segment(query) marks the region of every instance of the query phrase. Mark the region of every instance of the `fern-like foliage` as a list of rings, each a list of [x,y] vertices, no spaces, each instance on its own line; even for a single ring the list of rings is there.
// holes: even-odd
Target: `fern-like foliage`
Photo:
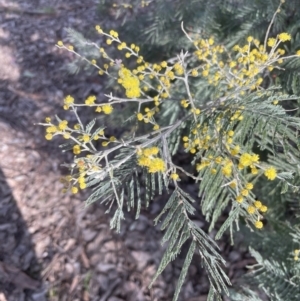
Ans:
[[[154,221],[158,223],[162,215],[166,213],[166,216],[161,227],[161,230],[167,230],[162,240],[162,243],[169,242],[169,243],[153,281],[160,275],[165,268],[179,253],[183,245],[188,239],[192,239],[186,259],[182,268],[173,300],[177,300],[178,296],[192,258],[195,251],[198,251],[202,259],[202,263],[208,272],[209,279],[211,285],[210,300],[214,300],[214,297],[218,297],[223,291],[228,292],[226,284],[230,283],[222,268],[225,262],[215,249],[217,246],[213,240],[200,228],[196,224],[192,222],[189,216],[194,214],[195,209],[191,204],[196,201],[189,195],[177,186],[171,195],[167,203],[162,211]]]

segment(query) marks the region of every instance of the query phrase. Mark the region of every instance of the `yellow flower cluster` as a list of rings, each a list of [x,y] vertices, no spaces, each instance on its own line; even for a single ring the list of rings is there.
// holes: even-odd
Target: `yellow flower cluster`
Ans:
[[[68,124],[68,121],[66,120],[61,120],[63,121],[59,122],[58,126],[59,130],[63,131],[67,128]]]
[[[138,163],[139,165],[147,168],[149,173],[164,172],[166,168],[165,163],[161,158],[155,157],[158,154],[159,150],[157,147],[150,147],[152,148],[147,148],[142,150],[138,150],[137,155],[138,153]]]
[[[207,155],[206,157],[202,157],[200,163],[196,164],[197,171],[201,172],[204,168],[208,168],[212,174],[217,174],[218,170],[226,179],[230,178],[229,187],[232,188],[236,193],[235,201],[244,205],[241,205],[250,216],[256,214],[257,220],[253,222],[255,227],[259,229],[263,228],[263,223],[260,219],[261,215],[259,214],[267,212],[267,206],[263,205],[260,201],[255,201],[252,191],[254,187],[253,183],[247,182],[242,184],[238,177],[234,172],[234,166],[238,166],[238,169],[250,168],[250,172],[254,175],[258,173],[259,161],[259,155],[254,153],[240,153],[240,145],[232,145],[235,133],[233,130],[229,130],[223,134],[224,139],[225,151],[223,155],[215,157],[212,155]],[[203,125],[201,127],[197,127],[191,132],[196,136],[192,137],[185,136],[182,138],[184,147],[192,153],[196,153],[197,149],[202,150],[204,149],[209,150],[217,145],[218,140],[210,137],[208,134],[209,131],[207,126]],[[265,171],[265,174],[270,180],[274,178],[276,171],[272,166]],[[217,127],[216,129],[219,134],[222,127],[220,121],[216,120]],[[206,135],[206,141],[201,139],[202,135]]]
[[[249,166],[252,168],[254,167],[253,163],[258,163],[259,161],[259,155],[255,154],[244,153],[240,156],[239,165],[239,169],[242,169]]]
[[[66,110],[68,110],[71,104],[72,105],[74,102],[74,98],[72,96],[68,95],[69,96],[66,96],[64,100],[64,104],[63,108]]]
[[[111,114],[113,110],[113,107],[111,105],[107,104],[106,104],[102,106],[101,107],[102,111],[106,114]]]
[[[170,178],[174,180],[175,181],[179,179],[179,175],[176,173],[172,173],[170,176]]]
[[[117,31],[111,30],[105,34],[98,24],[96,30],[105,36],[107,45],[115,43],[120,51],[124,50],[124,58],[135,58],[137,65],[133,70],[126,69],[121,61],[110,58],[103,48],[99,49],[102,57],[110,61],[103,65],[103,70],[98,66],[96,59],[89,62],[98,68],[100,74],[107,74],[111,71],[118,70],[118,83],[124,87],[127,98],[138,98],[142,95],[150,101],[152,99],[155,106],[143,107],[139,106],[136,116],[138,121],[153,124],[153,130],[157,131],[159,127],[153,116],[159,110],[158,106],[175,91],[171,85],[179,79],[185,79],[189,76],[206,78],[209,84],[220,87],[217,97],[229,95],[235,96],[247,94],[250,90],[260,89],[263,79],[260,75],[266,67],[270,72],[274,68],[274,64],[282,62],[280,57],[286,52],[278,47],[280,43],[291,40],[291,36],[286,33],[281,33],[275,38],[268,38],[267,45],[272,48],[267,51],[259,41],[250,36],[244,46],[234,45],[234,55],[228,55],[223,46],[216,45],[213,38],[195,40],[194,44],[196,48],[194,62],[200,61],[198,65],[190,65],[184,60],[183,56],[179,56],[177,61],[170,60],[152,64],[144,61],[143,57],[138,53],[140,49],[134,44],[128,45],[120,40]],[[267,206],[263,205],[260,201],[256,201],[252,190],[254,186],[252,182],[246,182],[244,177],[245,173],[257,174],[259,168],[269,180],[274,180],[277,176],[277,170],[273,167],[263,168],[260,164],[258,155],[241,151],[242,146],[236,145],[236,139],[234,130],[238,131],[240,127],[235,127],[236,123],[243,120],[244,107],[237,105],[228,106],[222,99],[219,107],[226,104],[226,108],[220,115],[218,109],[211,109],[219,115],[214,125],[197,124],[200,115],[207,110],[198,108],[198,99],[194,99],[193,92],[188,91],[187,95],[182,95],[181,106],[193,113],[196,124],[189,134],[182,139],[184,148],[191,153],[202,157],[196,164],[196,168],[199,173],[208,171],[212,174],[221,175],[226,183],[224,186],[231,191],[236,201],[235,206],[241,206],[245,213],[251,215],[251,220],[258,229],[262,229],[261,213],[267,212]],[[48,120],[49,126],[47,130],[46,139],[50,140],[55,133],[60,133],[67,139],[71,137],[77,144],[73,146],[73,152],[76,156],[87,150],[91,140],[103,139],[102,145],[106,146],[110,143],[116,141],[115,137],[106,138],[103,131],[97,135],[85,132],[84,126],[78,124],[74,128],[78,131],[70,130],[67,121],[62,121],[56,126],[51,124],[51,120]],[[137,164],[146,168],[149,173],[165,172],[174,181],[180,179],[173,166],[166,172],[167,166],[166,162],[158,156],[159,150],[158,146],[137,150]],[[79,172],[70,191],[78,193],[77,183],[81,189],[86,188],[86,174],[89,167],[84,160],[76,162]],[[85,101],[85,105],[95,107],[96,112],[111,113],[113,109],[109,102],[118,103],[119,99],[111,96],[107,104],[95,104],[96,96],[89,96]],[[75,107],[74,98],[68,94],[64,101],[64,108]],[[230,130],[224,117],[230,118]],[[60,41],[58,46],[66,48]],[[223,151],[216,154],[211,150]],[[75,131],[75,137],[70,136]],[[300,55],[300,49],[296,54]],[[110,70],[110,66],[116,66]],[[243,174],[238,170],[244,170]]]
[[[277,172],[275,168],[274,167],[270,167],[266,169],[264,175],[270,180],[274,180],[276,178],[277,174]]]
[[[258,219],[254,224],[255,227],[259,229],[260,229],[263,227],[263,223],[259,220],[259,212],[262,213],[268,212],[266,211],[268,210],[267,206],[264,205],[260,202],[262,201],[256,200],[257,201],[248,200],[248,203],[250,203],[250,205],[246,205],[246,210],[249,215],[254,215],[255,213],[258,215]],[[242,203],[243,201],[243,195],[242,197],[243,191],[247,191],[244,189],[241,194],[236,197],[236,201],[239,203]]]
[[[145,113],[146,114],[138,113],[137,114],[137,119],[140,121],[145,121],[143,122],[147,123],[151,122],[150,123],[154,124],[153,130],[158,130],[160,128],[158,124],[155,121],[153,117],[157,111],[158,113],[159,111],[160,110],[156,107],[155,107],[151,109],[147,107],[144,109]]]
[[[122,67],[119,71],[119,77],[118,82],[125,88],[126,92],[126,96],[129,98],[136,98],[140,97],[140,82],[138,78],[131,73],[131,71],[124,67]]]
[[[80,145],[74,145],[73,148],[73,152],[76,156],[77,155],[81,153],[81,150]]]
[[[243,90],[244,86],[253,90],[259,87],[263,80],[259,75],[263,70],[267,68],[271,71],[274,63],[281,63],[280,56],[286,52],[282,49],[276,49],[281,42],[289,41],[292,37],[286,33],[280,33],[275,40],[273,37],[268,40],[268,46],[273,47],[268,53],[264,46],[256,39],[250,36],[247,39],[247,43],[243,46],[234,45],[233,49],[237,54],[235,58],[229,58],[226,60],[223,53],[225,49],[223,46],[215,45],[213,38],[207,39],[194,40],[194,44],[197,50],[193,53],[202,63],[202,76],[207,78],[209,84],[216,86],[222,81],[227,82],[227,90],[238,89],[241,96],[246,92]],[[191,73],[194,77],[198,75],[197,69],[192,69]]]
[[[242,112],[241,110],[237,110],[231,117],[230,120],[233,121],[237,120],[239,121],[243,120],[244,116],[243,118]]]
[[[94,96],[90,96],[85,100],[85,104],[88,105],[93,105],[95,103],[96,97]]]
[[[64,189],[63,191],[65,192],[69,190],[74,194],[78,193],[79,189],[84,189],[87,187],[86,178],[88,172],[93,171],[97,171],[101,170],[101,167],[96,163],[92,160],[92,155],[88,154],[86,157],[82,157],[74,160],[75,165],[75,169],[79,169],[77,173],[72,175],[68,175],[65,177],[61,178],[61,181],[64,185]],[[76,153],[81,151],[79,145],[75,145],[73,149],[74,149]]]
[[[278,39],[282,42],[290,41],[291,39],[291,35],[287,33],[281,33],[278,35]]]
[[[52,139],[54,134],[57,133],[63,134],[64,136],[69,134],[64,131],[68,128],[68,122],[67,120],[63,120],[59,122],[57,126],[56,126],[51,123],[51,119],[49,117],[47,118],[46,119],[47,123],[49,124],[47,128],[46,129],[46,134],[45,136],[46,140],[50,140]],[[69,137],[65,139],[71,138],[70,137],[70,134]]]

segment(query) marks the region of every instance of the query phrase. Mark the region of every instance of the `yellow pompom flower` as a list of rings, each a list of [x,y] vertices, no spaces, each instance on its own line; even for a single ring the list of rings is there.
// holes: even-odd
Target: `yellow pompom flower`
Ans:
[[[203,76],[206,77],[209,75],[209,70],[203,70],[202,73]]]
[[[85,104],[88,105],[93,105],[95,103],[96,97],[97,96],[90,96],[85,100]]]
[[[69,139],[71,136],[71,134],[69,133],[64,133],[63,138],[65,139]]]
[[[234,156],[238,154],[240,150],[240,148],[238,145],[236,146],[232,149],[231,150],[230,152],[232,156]]]
[[[267,212],[268,208],[266,207],[268,206],[262,205],[259,210],[264,213]]]
[[[170,176],[170,178],[176,181],[179,177],[180,176],[176,173],[172,173]]]
[[[229,130],[227,134],[230,138],[231,137],[234,135],[234,131],[230,130],[230,132]]]
[[[256,221],[255,224],[254,224],[257,229],[259,229],[263,228],[263,223],[260,221]]]
[[[277,172],[275,168],[273,167],[269,167],[271,168],[266,169],[264,173],[265,176],[270,180],[274,180],[276,178],[277,174]]]
[[[248,36],[250,37],[247,37],[247,42],[249,42],[249,43],[253,41],[253,37],[252,36]]]
[[[79,187],[81,188],[79,189],[85,189],[87,187],[86,183],[80,183]]]
[[[147,148],[143,150],[143,155],[149,157],[147,156],[157,155],[159,152],[159,148],[157,147],[150,147],[152,148]]]
[[[232,181],[229,185],[230,187],[234,189],[235,187],[236,189],[237,184],[235,179],[234,181]]]
[[[161,67],[165,68],[166,66],[167,68],[167,63],[168,62],[164,61],[161,63]]]
[[[238,195],[236,198],[236,200],[238,203],[242,203],[243,201],[243,196],[242,195]]]
[[[222,157],[219,156],[215,158],[215,163],[220,164],[222,161]]]
[[[258,169],[254,166],[255,167],[251,168],[251,174],[256,175],[258,173]]]
[[[262,203],[261,202],[257,200],[257,201],[254,202],[254,206],[258,209],[260,209],[262,207]]]
[[[71,96],[69,95],[65,97],[64,102],[66,105],[69,105],[74,103],[74,98]]]
[[[45,139],[47,140],[51,140],[53,137],[53,135],[49,133],[45,135]]]
[[[76,187],[72,187],[71,190],[72,193],[74,194],[78,193],[78,188]]]
[[[253,163],[257,163],[259,160],[259,155],[255,154],[251,155],[249,153],[246,153],[242,154],[240,158],[240,162],[239,163],[246,167],[252,165]]]
[[[246,167],[246,166],[250,166],[252,163],[252,156],[250,154],[246,153],[245,153],[241,155],[240,160],[240,164],[241,164]]]
[[[267,43],[269,47],[273,47],[275,45],[276,41],[277,40],[273,38],[269,38],[268,41],[268,43]]]
[[[102,111],[106,114],[111,114],[113,110],[113,107],[111,105],[107,104],[102,106]]]
[[[63,120],[59,123],[58,128],[61,130],[65,130],[67,128],[68,122],[69,121]]]
[[[81,175],[78,179],[78,183],[81,184],[85,183],[85,178],[82,176]]]
[[[78,145],[74,145],[73,148],[73,153],[76,155],[80,154],[81,152],[80,146]]]
[[[291,40],[291,35],[287,33],[282,33],[278,35],[279,40],[283,42]]]
[[[57,127],[55,126],[51,126],[47,128],[46,131],[48,133],[55,133],[57,131]]]
[[[100,26],[98,25],[96,25],[95,28],[99,34],[103,33],[103,32]]]
[[[140,121],[144,120],[142,119],[144,118],[142,113],[138,113],[137,115],[137,119]]]
[[[248,183],[245,185],[246,189],[250,190],[253,189],[253,184],[252,183]]]
[[[150,166],[148,167],[148,171],[151,173],[161,172],[165,171],[166,168],[165,163],[162,159],[158,158],[154,158],[151,162]]]
[[[227,177],[231,176],[232,172],[232,166],[228,164],[226,165],[222,168],[222,174]]]
[[[82,140],[86,143],[90,141],[90,136],[88,134],[84,134],[82,138]]]
[[[194,75],[194,77],[198,76],[198,71],[195,69],[193,69],[191,73],[193,77]]]
[[[254,209],[256,208],[252,206],[248,206],[247,211],[249,214],[254,214],[256,209]]]
[[[249,195],[249,191],[247,189],[243,189],[241,192],[242,195],[244,196],[248,196]]]

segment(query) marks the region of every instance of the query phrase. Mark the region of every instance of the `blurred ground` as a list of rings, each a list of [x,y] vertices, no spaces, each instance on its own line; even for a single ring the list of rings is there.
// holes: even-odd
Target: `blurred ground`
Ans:
[[[62,188],[59,179],[64,171],[59,165],[70,159],[69,155],[61,153],[56,142],[49,142],[44,139],[44,129],[34,124],[43,121],[46,116],[59,115],[71,119],[61,107],[64,95],[70,94],[84,99],[88,94],[102,94],[102,78],[87,76],[83,72],[73,76],[62,70],[62,67],[73,59],[72,55],[55,47],[57,41],[65,38],[64,28],[71,27],[83,33],[88,32],[92,35],[95,24],[103,25],[97,11],[97,0],[40,0],[16,1],[0,0],[0,142],[0,301],[19,301],[42,301],[46,300],[69,301],[171,300],[184,257],[184,249],[183,255],[174,261],[158,279],[151,290],[147,288],[162,256],[164,248],[160,244],[161,232],[153,226],[152,220],[161,207],[158,198],[151,206],[149,211],[143,211],[139,220],[135,222],[134,215],[127,214],[121,234],[117,234],[109,229],[109,217],[104,214],[105,209],[96,204],[84,210],[84,196],[75,196],[61,193]],[[195,256],[180,300],[206,300],[208,282],[200,267],[200,257]],[[238,278],[242,270],[251,260],[232,250],[226,241],[219,244],[231,263],[228,273],[231,278]],[[106,29],[114,26],[105,24]]]

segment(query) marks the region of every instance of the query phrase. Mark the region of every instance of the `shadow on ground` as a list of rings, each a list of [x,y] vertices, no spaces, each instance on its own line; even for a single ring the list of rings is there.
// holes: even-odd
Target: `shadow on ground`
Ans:
[[[24,300],[28,295],[34,300],[43,300],[46,292],[42,287],[41,272],[36,256],[34,247],[31,240],[31,236],[28,231],[27,226],[16,203],[12,192],[6,181],[5,176],[0,169],[0,256],[0,292],[2,292],[8,300]]]

